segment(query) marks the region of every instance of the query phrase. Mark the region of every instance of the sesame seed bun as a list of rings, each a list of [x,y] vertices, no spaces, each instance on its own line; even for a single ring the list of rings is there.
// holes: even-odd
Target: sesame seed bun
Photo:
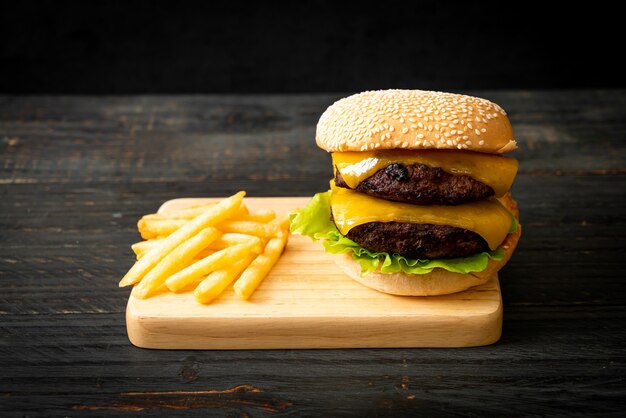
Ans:
[[[502,154],[513,150],[517,147],[510,122],[504,110],[496,104],[485,99],[465,95],[431,91],[411,90],[380,90],[360,93],[341,99],[329,107],[322,115],[317,125],[316,141],[319,147],[329,152],[364,151],[379,149],[407,149],[411,150],[430,149],[462,149],[485,153]]]
[[[508,262],[516,247],[521,235],[521,225],[518,225],[516,232],[508,234],[501,246],[505,256],[500,260],[489,259],[487,267],[484,271],[466,274],[454,273],[440,268],[436,268],[428,274],[417,275],[400,272],[388,274],[375,272],[362,276],[360,265],[354,260],[350,254],[338,254],[335,259],[336,264],[350,277],[367,287],[389,294],[408,296],[428,296],[441,295],[459,292],[487,282]],[[516,203],[508,193],[502,200],[503,204],[519,219]]]

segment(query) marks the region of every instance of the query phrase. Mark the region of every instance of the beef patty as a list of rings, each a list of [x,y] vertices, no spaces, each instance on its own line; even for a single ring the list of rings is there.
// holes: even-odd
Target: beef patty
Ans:
[[[371,222],[354,227],[348,232],[347,237],[368,250],[378,252],[397,253],[408,258],[421,259],[450,258],[461,257],[489,250],[488,244],[480,235],[465,229],[444,225],[422,224],[414,224],[394,222]]]
[[[385,168],[381,169],[357,185],[356,190],[383,199],[422,205],[456,205],[486,198],[495,194],[492,188],[466,175],[457,175],[446,172],[440,168],[419,164],[405,166],[401,164],[391,164]],[[350,188],[345,182],[337,169],[334,183],[339,187]]]

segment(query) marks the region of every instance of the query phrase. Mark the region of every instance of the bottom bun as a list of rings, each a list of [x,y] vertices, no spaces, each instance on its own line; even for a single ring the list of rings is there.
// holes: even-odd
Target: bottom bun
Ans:
[[[350,277],[367,287],[389,294],[408,296],[429,296],[450,294],[466,290],[470,288],[487,282],[507,263],[515,249],[521,235],[521,225],[518,224],[516,232],[508,234],[501,246],[504,253],[502,260],[489,259],[486,269],[482,271],[465,274],[451,272],[437,267],[427,274],[410,274],[401,272],[387,274],[379,272],[372,272],[361,276],[361,268],[359,263],[353,259],[351,253],[339,254],[335,259],[338,266]],[[518,218],[518,213],[515,201],[508,194],[500,201]]]
[[[358,262],[352,259],[351,254],[340,254],[335,260],[338,266],[349,276],[363,285],[381,292],[395,295],[410,296],[428,296],[441,295],[459,292],[486,282],[493,276],[489,275],[461,274],[438,268],[427,274],[411,274],[400,272],[387,274],[378,272],[372,272],[361,276],[361,268]]]

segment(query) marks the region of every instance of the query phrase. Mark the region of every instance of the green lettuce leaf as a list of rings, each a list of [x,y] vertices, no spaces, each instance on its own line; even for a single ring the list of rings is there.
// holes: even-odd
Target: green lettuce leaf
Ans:
[[[518,225],[518,221],[516,217],[512,215],[511,217],[512,219],[511,225],[508,232],[509,232],[509,234],[517,232]]]
[[[453,272],[465,274],[484,270],[487,266],[489,259],[501,260],[504,254],[502,248],[461,258],[424,260],[407,258],[398,254],[392,254],[385,252],[373,252],[366,249],[341,234],[331,220],[330,205],[330,191],[322,193],[316,194],[305,207],[290,214],[291,226],[292,233],[311,237],[314,240],[324,240],[323,244],[326,251],[334,254],[351,253],[353,258],[361,265],[361,274],[366,274],[379,269],[384,273],[403,272],[413,274],[427,274],[437,267]],[[517,222],[513,221],[511,227],[511,233],[517,229]]]

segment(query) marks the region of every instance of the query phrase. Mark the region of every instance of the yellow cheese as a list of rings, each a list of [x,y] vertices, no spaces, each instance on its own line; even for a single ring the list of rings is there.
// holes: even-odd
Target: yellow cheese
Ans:
[[[423,164],[433,167],[438,167],[449,173],[469,176],[493,188],[496,197],[501,197],[509,190],[517,173],[518,163],[516,159],[495,155],[485,154],[467,151],[437,150],[421,150],[417,151],[397,150],[386,150],[382,151],[352,152],[332,153],[333,164],[340,173],[347,185],[351,188],[356,188],[358,184],[378,171],[394,163],[400,163],[404,165]]]
[[[454,206],[443,206],[435,205],[423,206],[389,201],[372,197],[362,193],[339,187],[332,187],[331,200],[331,208],[334,220],[340,232],[345,235],[354,227],[363,224],[373,222],[393,222],[444,225],[448,225],[473,231],[485,239],[491,250],[495,250],[502,242],[508,234],[512,221],[512,215],[497,199],[492,198]]]

